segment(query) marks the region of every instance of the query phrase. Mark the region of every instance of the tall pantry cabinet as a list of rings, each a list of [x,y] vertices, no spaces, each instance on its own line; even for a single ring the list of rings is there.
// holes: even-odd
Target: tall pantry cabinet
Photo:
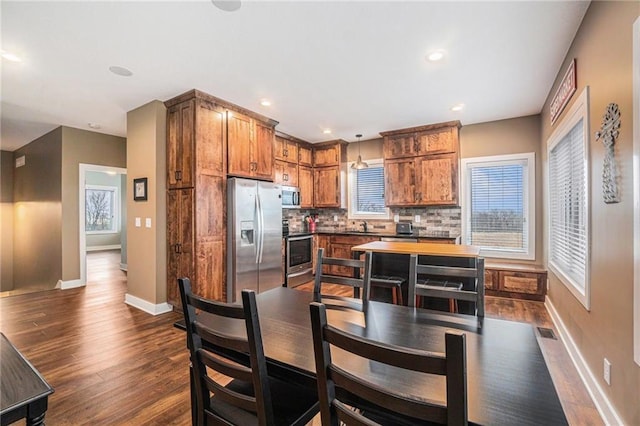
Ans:
[[[211,101],[203,92],[191,91],[165,103],[167,109],[167,300],[175,307],[181,308],[177,278],[190,277],[195,293],[211,299],[224,300],[226,273],[225,261],[226,245],[226,211],[224,207],[226,199],[227,153],[227,109]]]
[[[166,102],[167,118],[167,302],[181,310],[181,303],[177,283],[179,277],[191,278],[194,293],[207,298],[222,301],[226,301],[227,203],[227,176],[232,175],[273,181],[273,139],[277,122],[228,102],[196,90],[192,90]]]

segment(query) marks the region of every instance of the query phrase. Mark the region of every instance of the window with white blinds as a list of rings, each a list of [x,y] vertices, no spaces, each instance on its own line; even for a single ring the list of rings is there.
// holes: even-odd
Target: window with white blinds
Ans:
[[[535,187],[535,157],[533,153],[472,158],[463,159],[463,200],[463,238],[465,243],[479,247],[483,256],[504,258],[533,259],[535,255],[535,207],[534,203]]]
[[[349,217],[358,219],[377,218],[381,219],[389,217],[388,209],[385,207],[384,192],[384,170],[382,160],[367,160],[368,167],[361,169],[349,169],[349,191],[350,195],[349,210]]]
[[[589,280],[588,276],[589,254],[589,212],[588,195],[589,191],[588,174],[588,133],[586,97],[584,91],[562,124],[550,139],[548,147],[549,241],[549,267],[583,304],[589,310]]]

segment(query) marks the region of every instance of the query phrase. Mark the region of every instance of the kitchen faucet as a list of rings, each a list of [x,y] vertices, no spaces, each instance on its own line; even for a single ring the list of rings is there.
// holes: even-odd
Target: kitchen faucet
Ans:
[[[363,221],[361,224],[361,225],[363,228],[363,232],[367,232],[368,225],[366,221]]]

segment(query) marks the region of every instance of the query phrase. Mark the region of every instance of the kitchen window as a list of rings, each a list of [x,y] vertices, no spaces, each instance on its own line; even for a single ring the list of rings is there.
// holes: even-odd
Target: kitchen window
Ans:
[[[118,232],[119,226],[118,203],[118,188],[113,186],[86,185],[85,190],[85,230],[87,234],[114,233]]]
[[[535,153],[518,154],[486,157],[468,158],[462,160],[463,198],[463,243],[480,247],[482,255],[488,257],[520,259],[535,259]]]
[[[589,157],[588,87],[583,92],[574,104],[564,120],[548,140],[549,232],[549,268],[583,305],[588,311],[590,307],[589,252]]]
[[[389,209],[385,207],[384,188],[384,166],[382,158],[376,160],[367,160],[368,167],[361,169],[349,169],[349,194],[348,217],[351,219],[389,219]]]

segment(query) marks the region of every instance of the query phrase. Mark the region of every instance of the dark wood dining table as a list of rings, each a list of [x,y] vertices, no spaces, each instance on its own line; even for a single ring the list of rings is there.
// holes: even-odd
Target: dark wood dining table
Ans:
[[[2,426],[11,424],[25,417],[27,425],[43,425],[45,415],[48,405],[48,396],[55,391],[44,379],[40,374],[13,345],[4,334],[0,333],[0,422]]]
[[[361,301],[349,298],[340,300],[330,299],[323,300],[328,307],[328,319],[330,324],[365,337],[397,345],[444,353],[444,338],[446,329],[455,329],[466,333],[469,420],[472,424],[495,425],[566,425],[567,421],[531,324],[462,315],[369,301],[366,310],[361,309]],[[309,308],[314,293],[282,287],[257,294],[258,310],[265,352],[270,374],[315,387],[315,367]],[[395,388],[421,398],[446,401],[444,378],[415,373],[408,375],[391,367],[343,353],[336,349],[333,356],[336,363],[382,386]],[[209,326],[232,334],[244,332],[242,322],[224,319],[206,314],[199,314],[199,319]]]

